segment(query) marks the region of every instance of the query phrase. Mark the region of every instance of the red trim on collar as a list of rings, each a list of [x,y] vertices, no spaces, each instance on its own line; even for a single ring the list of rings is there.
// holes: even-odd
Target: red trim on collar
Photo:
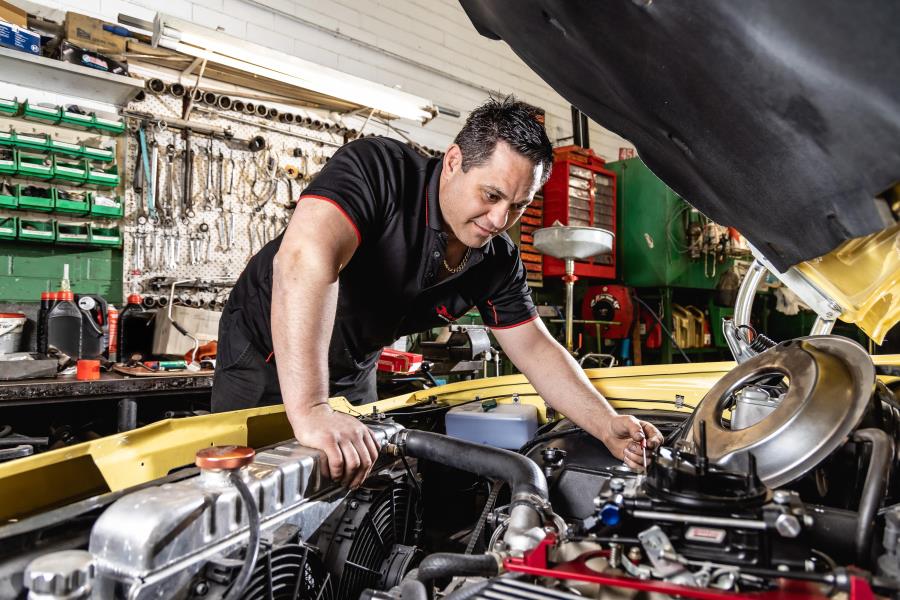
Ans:
[[[495,330],[496,329],[509,329],[517,327],[528,323],[533,321],[537,319],[539,315],[535,314],[527,319],[517,323],[508,325],[500,326],[489,326],[489,329]]]
[[[352,226],[356,235],[359,245],[363,244],[361,234],[355,222],[341,205],[334,200],[325,196],[315,195],[301,195],[298,201],[308,198],[322,200],[330,203],[336,207]]]

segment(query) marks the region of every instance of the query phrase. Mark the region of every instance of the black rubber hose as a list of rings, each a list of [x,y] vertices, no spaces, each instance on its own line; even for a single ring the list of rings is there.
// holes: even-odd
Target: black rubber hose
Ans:
[[[394,443],[398,445],[405,455],[429,460],[481,476],[503,480],[509,484],[514,501],[519,494],[534,494],[546,502],[548,498],[548,490],[545,476],[536,463],[523,456],[511,451],[482,445],[430,432],[413,430],[403,430],[394,437]]]
[[[488,581],[483,581],[463,587],[455,591],[448,595],[444,596],[442,600],[469,600],[475,597],[490,585],[491,581],[487,580]]]
[[[417,579],[429,588],[435,580],[457,576],[473,576],[492,577],[499,574],[499,566],[497,560],[493,555],[484,554],[480,555],[470,555],[451,553],[435,553],[424,558],[418,567]]]
[[[236,488],[240,495],[248,517],[249,525],[249,532],[248,547],[245,554],[245,560],[234,582],[224,600],[238,600],[243,594],[255,569],[259,554],[260,530],[260,518],[256,501],[248,487],[241,477],[238,471],[233,471],[230,475],[230,481]]]
[[[874,523],[878,510],[883,498],[894,451],[892,440],[886,433],[878,429],[863,429],[855,432],[851,438],[856,442],[869,442],[872,446],[868,469],[859,505],[855,544],[857,563],[861,566],[865,566],[869,562]]]

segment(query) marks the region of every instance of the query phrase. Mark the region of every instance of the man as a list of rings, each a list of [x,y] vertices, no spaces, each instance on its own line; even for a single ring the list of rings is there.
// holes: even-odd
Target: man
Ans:
[[[364,480],[379,451],[371,434],[356,418],[331,410],[327,397],[341,395],[356,404],[375,400],[375,367],[380,350],[400,336],[443,325],[476,306],[506,354],[528,378],[542,398],[600,440],[631,467],[642,465],[642,442],[655,447],[663,439],[654,426],[617,413],[595,389],[574,360],[547,332],[533,305],[518,251],[504,232],[516,222],[549,175],[553,149],[531,106],[510,98],[490,101],[473,111],[442,159],[425,159],[400,142],[385,138],[364,138],[340,148],[302,194],[287,230],[251,259],[232,292],[220,322],[219,353],[213,391],[214,412],[282,402],[298,442],[324,451],[332,478],[355,488]]]

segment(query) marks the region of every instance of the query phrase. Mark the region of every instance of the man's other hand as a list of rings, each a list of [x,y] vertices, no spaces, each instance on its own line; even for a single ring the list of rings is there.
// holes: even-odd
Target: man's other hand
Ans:
[[[292,421],[295,438],[303,445],[321,450],[327,459],[327,470],[332,480],[352,489],[359,487],[370,473],[372,467],[378,456],[379,449],[370,430],[357,419],[346,414],[334,411],[326,402],[314,406],[297,415]]]
[[[630,415],[616,415],[608,420],[606,433],[601,439],[614,456],[624,460],[625,464],[630,468],[642,471],[644,466],[643,462],[644,454],[642,446],[646,443],[647,452],[663,443],[663,436],[658,429],[650,423],[641,421]]]

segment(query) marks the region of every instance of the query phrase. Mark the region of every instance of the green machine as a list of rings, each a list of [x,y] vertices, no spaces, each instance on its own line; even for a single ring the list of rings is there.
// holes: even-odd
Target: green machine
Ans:
[[[634,287],[677,287],[713,290],[721,275],[731,267],[732,261],[724,255],[720,236],[710,239],[707,219],[695,210],[670,189],[638,158],[606,163],[605,167],[617,174],[617,260],[619,279],[626,285]]]

